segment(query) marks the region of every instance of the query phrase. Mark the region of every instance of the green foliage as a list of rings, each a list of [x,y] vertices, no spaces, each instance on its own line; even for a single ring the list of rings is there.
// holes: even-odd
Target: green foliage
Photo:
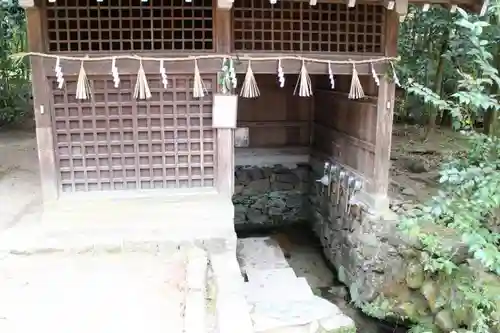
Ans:
[[[500,84],[500,78],[497,69],[491,65],[493,58],[490,47],[491,40],[489,34],[492,30],[488,22],[479,20],[460,10],[454,28],[462,38],[458,47],[467,47],[467,57],[471,62],[468,72],[457,67],[457,90],[446,99],[421,84],[410,81],[407,90],[442,111],[448,111],[454,117],[454,126],[466,131],[471,143],[467,156],[456,154],[443,166],[440,175],[441,191],[428,203],[420,207],[402,220],[400,227],[411,236],[418,238],[426,253],[423,262],[426,271],[451,289],[448,299],[443,299],[444,305],[454,311],[467,308],[469,321],[462,323],[470,333],[489,333],[499,324],[498,319],[500,295],[491,284],[478,277],[479,272],[500,275],[500,235],[492,225],[492,221],[495,223],[500,206],[500,138],[476,133],[471,129],[471,116],[483,113],[489,109],[500,111],[500,105],[496,96],[490,94],[490,86]],[[450,230],[459,235],[462,241],[468,248],[470,254],[480,266],[471,270],[457,264],[455,259],[457,255],[453,247],[444,246],[447,240],[443,234],[424,232],[430,224]],[[430,332],[427,323],[421,323],[411,331],[415,333]],[[449,54],[457,54],[457,50],[450,50]]]
[[[398,49],[401,56],[401,60],[398,65],[398,74],[402,79],[402,83],[410,80],[419,84],[422,93],[428,94],[433,91],[433,100],[446,100],[451,97],[458,98],[457,91],[465,90],[463,81],[476,80],[479,74],[488,70],[493,70],[498,66],[492,60],[492,56],[500,51],[500,26],[496,24],[489,24],[476,15],[466,13],[460,9],[454,15],[447,9],[440,6],[433,6],[429,11],[425,12],[416,7],[410,7],[409,13],[400,30]],[[460,110],[450,110],[429,100],[423,100],[417,97],[412,92],[408,92],[405,103],[406,111],[409,116],[418,120],[422,123],[426,121],[429,116],[429,112],[434,111],[441,115],[454,111],[462,113],[459,118],[467,119],[470,124],[474,118],[481,118],[486,108],[477,108],[463,104]],[[476,86],[489,91],[493,88],[491,82],[475,82]],[[490,95],[478,91],[475,95],[479,98]],[[490,21],[493,20],[496,6],[492,6]],[[473,93],[470,87],[465,89]],[[455,113],[453,117],[458,118]]]
[[[28,61],[26,59],[21,61],[15,60],[10,56],[13,54],[26,51],[26,31],[24,11],[16,6],[5,8],[0,8],[0,126],[22,119],[29,109],[31,91]]]

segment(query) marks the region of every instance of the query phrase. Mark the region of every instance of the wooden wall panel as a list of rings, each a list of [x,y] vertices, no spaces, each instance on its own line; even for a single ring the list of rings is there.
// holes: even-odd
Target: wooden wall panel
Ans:
[[[337,76],[336,81],[337,85],[334,91],[322,88],[315,90],[314,125],[314,136],[313,145],[315,149],[327,156],[333,157],[342,163],[356,170],[368,178],[373,178],[377,106],[377,99],[369,96],[360,100],[352,100],[348,98],[348,90],[350,86],[350,76]],[[366,77],[361,77],[367,94],[371,95],[375,93],[374,88]],[[325,87],[325,81],[317,83],[321,87]]]
[[[296,146],[309,146],[310,140],[310,127],[312,112],[312,98],[307,98],[294,96],[293,91],[296,80],[296,76],[286,76],[286,86],[280,89],[275,75],[256,75],[256,80],[260,90],[260,96],[255,99],[240,98],[238,103],[238,127],[249,127],[249,135],[250,147],[254,148]],[[243,76],[238,78],[243,81]]]

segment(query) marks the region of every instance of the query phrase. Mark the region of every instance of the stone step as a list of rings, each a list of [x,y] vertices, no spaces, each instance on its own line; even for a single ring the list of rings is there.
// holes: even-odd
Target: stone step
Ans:
[[[184,333],[205,333],[207,328],[206,319],[207,308],[206,301],[207,279],[207,266],[208,262],[207,253],[202,249],[195,247],[191,247],[188,251],[187,257],[186,278],[186,294],[184,318]]]
[[[216,293],[216,301],[217,333],[254,333],[251,317],[249,313],[250,309],[244,295],[244,281],[237,261],[235,252],[231,251],[227,251],[222,253],[210,254],[210,262],[214,277]]]
[[[250,304],[258,303],[273,302],[279,300],[285,302],[290,301],[300,301],[307,300],[313,297],[314,295],[310,287],[305,278],[297,278],[293,280],[285,280],[280,283],[278,281],[271,283],[261,284],[250,281],[245,284],[244,292],[247,300]]]
[[[197,243],[218,243],[226,241],[235,242],[234,223],[233,224],[234,208],[230,200],[218,195],[207,195],[186,198],[183,202],[156,198],[139,200],[133,199],[92,201],[79,204],[62,200],[57,205],[46,208],[41,223],[26,225],[17,225],[0,234],[0,252],[13,252],[32,253],[37,251],[52,250],[74,252],[89,252],[97,249],[103,251],[128,251],[147,250],[156,251],[160,248],[172,248],[184,242]]]
[[[287,333],[291,332],[298,333],[356,333],[356,328],[353,320],[341,312],[337,306],[319,297],[314,296],[307,300],[288,301],[262,302],[253,304],[251,316],[255,333],[275,333],[280,332]]]
[[[315,296],[305,278],[296,276],[295,272],[289,266],[284,255],[276,241],[266,237],[250,238],[238,240],[238,258],[248,279],[244,286],[244,292],[246,300],[250,306],[250,315],[255,333],[318,333],[330,332],[355,333],[356,329],[353,320],[347,316],[335,305],[321,298]]]
[[[295,272],[290,266],[289,268],[271,269],[262,270],[258,269],[250,268],[245,270],[245,272],[249,282],[253,284],[267,285],[270,284],[279,284],[290,281],[293,281],[297,279]]]
[[[275,269],[288,268],[290,267],[278,243],[273,239],[269,237],[257,237],[251,238],[238,239],[237,255],[243,270],[245,272],[250,269],[262,270]]]

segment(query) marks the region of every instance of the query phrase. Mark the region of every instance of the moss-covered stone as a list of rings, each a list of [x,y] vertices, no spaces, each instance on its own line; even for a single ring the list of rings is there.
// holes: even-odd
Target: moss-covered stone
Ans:
[[[413,289],[418,289],[423,285],[425,278],[424,268],[423,265],[418,262],[414,260],[410,260],[407,265],[406,276],[406,282],[408,286],[409,287]]]
[[[436,282],[432,280],[428,279],[423,284],[420,290],[422,294],[425,298],[426,299],[430,309],[433,313],[439,312],[440,306],[438,303],[439,292],[439,288]]]
[[[449,332],[453,331],[456,327],[457,325],[454,320],[452,314],[452,312],[446,309],[442,310],[436,314],[435,319],[435,323],[441,330],[445,332]]]
[[[406,301],[400,303],[396,306],[395,311],[396,313],[400,314],[402,318],[409,319],[410,321],[417,322],[422,318],[428,316],[430,313],[430,311],[426,301],[422,296],[417,293],[412,293],[411,298]]]

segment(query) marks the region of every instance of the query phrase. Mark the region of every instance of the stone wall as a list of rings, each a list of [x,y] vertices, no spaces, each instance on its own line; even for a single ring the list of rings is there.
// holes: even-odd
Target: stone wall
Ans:
[[[370,214],[359,206],[353,206],[348,217],[344,212],[344,206],[338,207],[318,191],[310,191],[311,217],[312,227],[322,243],[325,256],[336,268],[339,280],[349,288],[352,301],[373,316],[424,321],[433,325],[437,332],[450,332],[466,325],[471,321],[470,312],[453,310],[446,303],[454,297],[453,282],[424,272],[423,262],[427,255],[417,240],[409,238],[398,229],[398,215],[392,212],[377,216]],[[468,256],[467,248],[458,235],[445,228],[429,225],[428,232],[446,235],[446,241],[441,245],[455,253],[453,260],[460,268],[460,274],[472,275],[500,290],[500,280],[497,276],[481,271]],[[406,202],[392,204],[392,210],[401,214],[407,210],[414,209],[414,205]],[[322,163],[312,163],[313,174],[319,179],[322,175]]]
[[[307,196],[309,192],[309,166],[306,164],[289,166],[277,165],[270,167],[246,166],[237,167],[235,173],[235,193],[233,197],[233,202],[235,206],[235,226],[237,230],[253,228],[265,228],[303,222],[307,221]]]

